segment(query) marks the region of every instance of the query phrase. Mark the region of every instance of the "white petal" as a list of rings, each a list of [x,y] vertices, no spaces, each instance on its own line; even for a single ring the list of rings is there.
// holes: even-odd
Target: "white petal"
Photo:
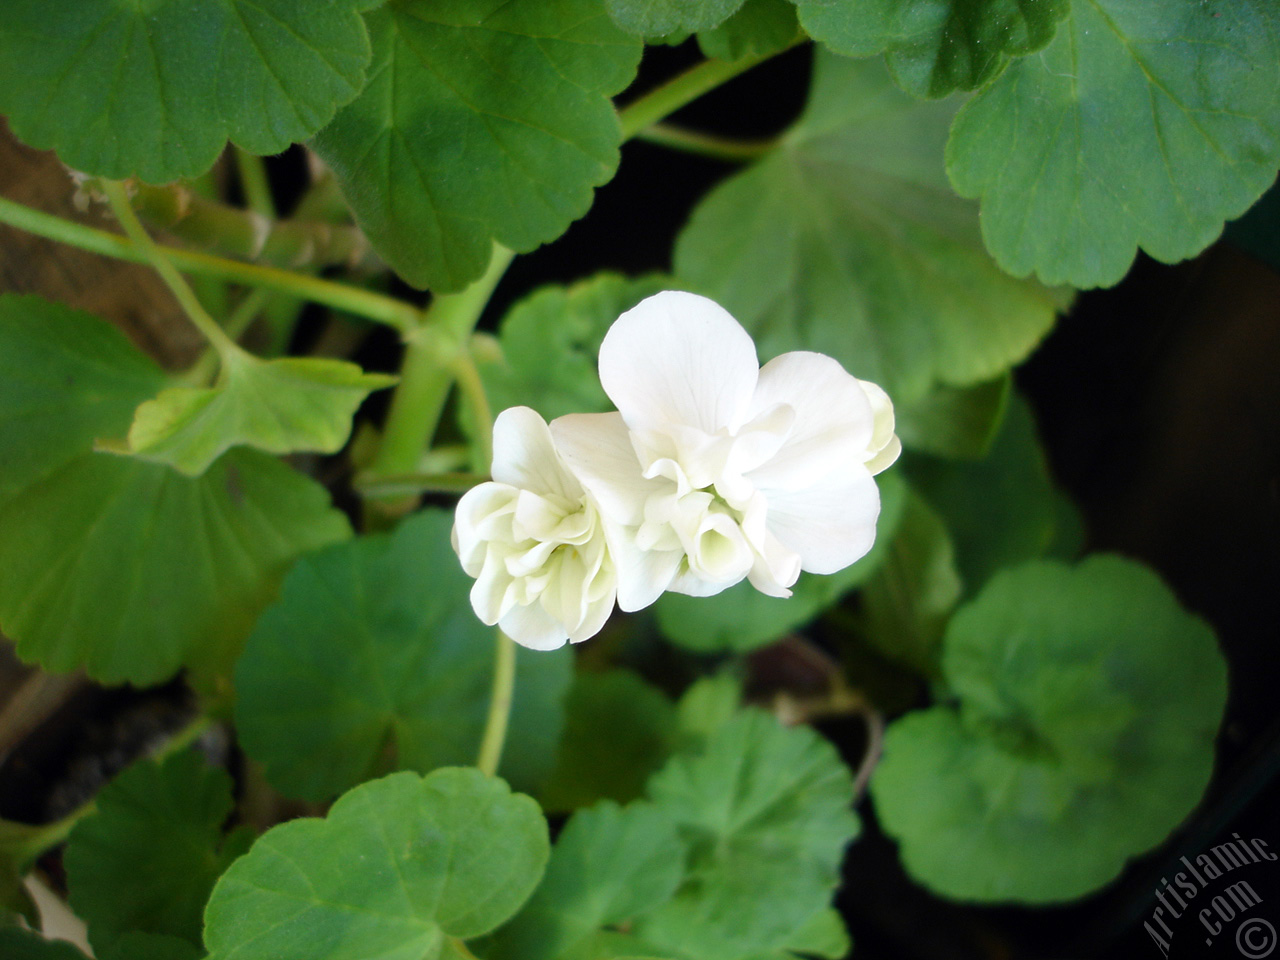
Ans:
[[[692,426],[712,435],[723,428],[736,429],[746,414],[759,371],[754,342],[737,321],[713,300],[687,293],[668,291],[652,296],[618,318],[604,337],[599,356],[600,378],[605,391],[633,430],[660,429],[669,424]]]
[[[634,540],[635,528],[611,525],[609,542],[617,573],[617,602],[620,609],[626,612],[634,612],[648,607],[668,588],[680,565],[683,555],[682,550],[641,550]]]
[[[701,578],[690,569],[685,569],[674,578],[668,588],[670,592],[696,597],[707,597],[715,595],[727,589],[734,583],[708,581]]]
[[[537,650],[549,650],[556,649],[564,645],[568,639],[568,633],[564,626],[556,621],[544,611],[538,602],[514,607],[499,621],[499,628],[510,638],[523,646]]]
[[[583,494],[580,485],[560,460],[547,425],[540,415],[528,407],[512,407],[501,412],[494,422],[492,476],[495,481],[540,494],[552,494],[570,502],[577,502]]]
[[[645,501],[662,483],[644,478],[626,425],[618,413],[572,414],[555,419],[550,426],[550,431],[564,463],[595,499],[604,515],[617,523],[637,524],[641,521]]]
[[[768,529],[783,546],[799,554],[803,570],[820,574],[834,573],[864,556],[874,542],[876,521],[880,507],[879,493],[874,480],[863,466],[859,465],[847,472],[831,474],[799,491],[775,491],[769,495]]]
[[[766,595],[783,598],[789,597],[793,594],[789,588],[795,584],[801,571],[801,560],[799,555],[783,546],[771,532],[765,535],[764,551],[757,555],[756,562],[749,574],[749,580],[755,588]]]
[[[885,391],[875,383],[868,381],[858,381],[872,406],[874,421],[873,433],[865,459],[868,470],[874,476],[892,464],[900,454],[902,449],[900,441],[895,434],[895,418],[893,404]]]
[[[581,624],[570,633],[569,641],[573,643],[579,643],[594,636],[602,629],[612,612],[615,604],[615,591],[609,591],[605,596],[591,603]]]
[[[783,354],[762,367],[752,405],[754,414],[759,414],[779,404],[788,404],[795,412],[795,419],[786,441],[768,462],[747,475],[762,490],[799,490],[831,471],[845,472],[851,464],[861,464],[873,434],[874,416],[871,402],[857,379],[845,371],[837,361],[822,354],[802,351]]]

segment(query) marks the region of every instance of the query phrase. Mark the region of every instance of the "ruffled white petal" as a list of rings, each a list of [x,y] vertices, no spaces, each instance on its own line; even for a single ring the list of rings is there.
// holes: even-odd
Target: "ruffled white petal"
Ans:
[[[556,451],[548,425],[537,412],[527,407],[513,407],[502,411],[495,420],[493,434],[494,455],[491,472],[494,481],[539,494],[550,494],[568,501],[577,501],[583,493],[576,479],[565,468]]]
[[[873,544],[880,505],[879,493],[874,480],[864,467],[859,465],[846,472],[834,473],[798,491],[773,491],[769,497],[768,528],[782,546],[799,555],[802,569],[811,573],[830,574],[842,569],[864,556]]]
[[[849,464],[862,463],[874,430],[874,414],[869,398],[858,380],[844,370],[838,362],[822,354],[799,351],[781,355],[764,366],[751,406],[758,414],[784,403],[794,411],[794,422],[784,443],[769,460],[749,473],[749,478],[762,490],[799,490],[834,471],[847,469]]]
[[[896,461],[902,450],[901,442],[895,434],[895,418],[893,404],[885,391],[875,383],[868,381],[858,381],[872,406],[874,421],[873,434],[864,458],[867,468],[872,475],[878,474]]]
[[[618,607],[625,612],[634,612],[650,606],[669,587],[679,568],[684,554],[680,549],[643,549],[638,545],[634,528],[613,528],[617,531],[609,538],[616,570]]]
[[[650,297],[619,317],[606,334],[599,353],[600,378],[604,389],[631,429],[641,431],[679,424],[713,435],[724,428],[736,429],[745,417],[756,385],[758,361],[752,339],[735,319],[714,301],[688,293],[669,291]]]
[[[642,521],[645,501],[656,491],[654,482],[644,477],[625,422],[619,413],[573,414],[552,420],[550,432],[563,461],[581,484],[595,499],[605,517],[616,523],[637,525]]]
[[[555,620],[537,603],[512,607],[499,623],[500,629],[510,638],[523,646],[537,650],[553,650],[562,646],[568,641],[568,632],[563,625]]]

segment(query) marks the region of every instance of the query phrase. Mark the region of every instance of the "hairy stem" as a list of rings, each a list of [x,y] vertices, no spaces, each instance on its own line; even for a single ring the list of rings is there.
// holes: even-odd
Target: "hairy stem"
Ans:
[[[633,137],[704,94],[757,65],[773,55],[750,57],[731,62],[711,59],[705,60],[642,96],[621,110],[619,114],[624,142]]]
[[[185,279],[149,236],[134,213],[124,184],[117,181],[102,181],[102,187],[118,221],[129,237],[145,254],[148,260],[170,289],[188,317],[211,345],[224,355],[237,349],[234,343],[206,311]]]
[[[732,162],[744,162],[757,159],[776,147],[777,141],[772,139],[752,140],[740,140],[708,134],[662,123],[656,123],[636,133],[636,138],[649,142],[695,154]]]
[[[417,328],[422,312],[411,303],[364,289],[272,267],[241,262],[197,252],[156,245],[177,268],[189,274],[217,277],[251,286],[271,289],[357,315],[408,332]],[[60,218],[0,197],[0,222],[46,238],[104,255],[136,263],[151,263],[146,252],[130,238]]]

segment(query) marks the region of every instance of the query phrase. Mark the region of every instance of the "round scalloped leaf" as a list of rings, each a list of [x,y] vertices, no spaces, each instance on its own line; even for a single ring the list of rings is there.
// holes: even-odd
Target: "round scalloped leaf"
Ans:
[[[352,415],[370,392],[393,385],[396,377],[365,373],[358,365],[341,360],[293,357],[264,361],[237,349],[223,354],[223,369],[217,386],[210,388],[177,387],[168,389],[138,407],[128,434],[128,452],[137,457],[169,465],[189,476],[200,476],[226,449],[243,445],[278,454],[301,452],[335,453],[344,445],[350,433]]]
[[[634,803],[622,808],[607,801],[574,814],[557,839],[543,882],[520,914],[500,930],[486,955],[493,960],[559,960],[608,928],[628,928],[640,917],[670,900],[684,878],[686,849],[668,815],[648,803]]]
[[[747,57],[766,57],[781,51],[805,37],[799,25],[795,6],[788,0],[747,0],[740,9],[717,27],[699,32],[697,38],[699,46],[705,56],[731,61],[739,60]]]
[[[549,855],[548,827],[537,805],[527,796],[511,793],[506,784],[470,768],[448,768],[426,776],[404,771],[357,787],[339,799],[325,817],[294,820],[269,830],[217,882],[205,913],[205,945],[214,960],[435,960],[444,953],[445,937],[469,939],[488,933],[516,913],[540,881]]]
[[[557,237],[590,207],[594,188],[611,179],[618,164],[621,129],[609,97],[625,88],[634,76],[643,44],[616,29],[599,0],[404,0],[368,15],[375,56],[368,85],[314,140],[315,149],[335,172],[357,220],[382,257],[410,283],[440,292],[462,289],[485,271],[494,241],[524,253]]]
[[[199,479],[187,478],[164,466],[93,451],[94,438],[123,436],[136,406],[163,387],[163,375],[115,329],[89,315],[31,297],[0,297],[0,569],[0,627],[16,642],[19,655],[55,672],[83,668],[99,682],[144,685],[161,681],[186,664],[204,678],[226,671],[257,615],[274,595],[286,567],[299,553],[348,537],[351,529],[321,486],[273,459],[250,450],[229,452]]]
[[[51,4],[41,0],[7,0],[0,28],[0,109],[21,139],[40,149],[55,149],[64,163],[93,174],[116,178],[135,176],[157,183],[200,174],[209,168],[230,139],[253,154],[274,154],[318,131],[360,90],[372,53],[360,11],[368,0],[212,0],[193,5],[182,0],[85,0]]]
[[[896,87],[881,62],[848,60],[818,50],[807,112],[764,159],[719,185],[701,201],[678,239],[675,254],[676,276],[725,305],[755,338],[763,357],[803,348],[829,354],[856,376],[882,385],[897,403],[906,404],[923,397],[936,381],[959,387],[990,380],[1024,358],[1053,325],[1059,295],[1033,282],[1016,280],[1003,273],[982,247],[976,204],[958,198],[947,181],[943,161],[944,144],[955,107],[949,103],[916,101]]]
[[[233,808],[231,779],[224,771],[209,767],[198,753],[186,750],[159,763],[145,759],[124,772],[97,795],[94,813],[79,822],[71,833],[64,858],[72,909],[88,924],[89,938],[100,956],[130,931],[184,940],[191,949],[201,943],[202,913],[214,883],[229,863],[246,850],[252,835],[237,831],[223,843],[222,826]],[[160,942],[153,953],[173,946]]]
[[[468,601],[471,581],[463,572],[450,545],[451,515],[432,509],[405,520],[392,535],[363,537],[302,558],[285,579],[279,601],[262,614],[236,669],[236,722],[245,751],[265,766],[269,781],[285,794],[319,801],[331,797],[375,774],[391,759],[401,768],[425,772],[444,765],[470,763],[482,739],[492,683],[496,631],[478,621]],[[571,651],[541,652],[519,648],[512,718],[501,772],[519,786],[536,786],[550,770],[563,724],[562,699],[572,677]]]
[[[795,0],[802,24],[809,35],[840,55],[865,57],[884,52],[900,86],[919,97],[943,97],[957,89],[973,91],[997,75],[1011,57],[1021,57],[1047,46],[1070,7],[1069,0],[850,0]]]
[[[1079,898],[1115,878],[1127,860],[1159,844],[1198,803],[1212,772],[1214,738],[1226,704],[1226,668],[1209,626],[1184,610],[1157,576],[1137,563],[1113,556],[1094,556],[1075,567],[1039,560],[996,575],[976,599],[955,614],[946,634],[943,675],[959,702],[907,715],[892,726],[871,788],[881,823],[900,842],[903,861],[915,879],[945,896],[971,901],[1044,903]]]
[[[671,901],[637,920],[633,932],[663,953],[706,960],[740,960],[786,949],[819,913],[829,908],[845,846],[857,835],[859,824],[852,810],[854,779],[832,745],[806,727],[785,728],[767,712],[746,709],[710,734],[702,750],[677,756],[649,782],[649,795],[659,809],[674,820],[689,847],[688,878]]]
[[[1019,60],[959,111],[947,150],[947,168],[959,193],[982,200],[982,237],[1002,267],[1018,277],[1034,272],[1047,283],[1091,287],[1115,284],[1127,272],[1139,246],[1156,259],[1171,263],[1195,255],[1220,235],[1224,221],[1241,215],[1274,182],[1280,156],[1280,11],[1268,0],[1144,0],[1077,0],[1053,42],[1040,55]]]
[[[643,37],[664,37],[670,34],[687,33],[713,28],[723,22],[743,5],[744,0],[603,0],[610,16],[618,26],[629,33]]]

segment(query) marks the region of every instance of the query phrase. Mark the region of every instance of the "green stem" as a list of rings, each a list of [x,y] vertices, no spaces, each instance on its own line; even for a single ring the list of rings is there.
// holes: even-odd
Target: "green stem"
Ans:
[[[516,644],[498,629],[496,635],[497,643],[492,691],[485,727],[476,765],[484,774],[495,776],[499,766],[506,737],[514,689],[516,657]]]
[[[743,162],[757,159],[775,148],[777,141],[772,139],[752,140],[738,140],[704,133],[662,123],[656,123],[635,134],[638,139],[700,155],[733,162]]]
[[[133,195],[133,206],[139,217],[147,223],[199,248],[214,251],[221,255],[288,268],[311,266],[374,266],[377,262],[363,233],[355,226],[333,224],[299,215],[295,219],[280,220],[257,209],[245,210],[201,197],[182,185],[155,186],[138,184]]]
[[[263,159],[236,146],[234,153],[237,171],[246,203],[250,210],[266,218],[276,219],[277,213]]]
[[[232,340],[238,340],[268,304],[272,295],[266,291],[260,289],[251,291],[242,299],[224,325],[224,330]],[[204,351],[190,369],[183,373],[182,379],[194,385],[205,386],[211,382],[218,365],[219,355],[216,348],[210,347]]]
[[[148,260],[170,289],[188,317],[210,343],[224,356],[239,349],[206,311],[185,279],[146,232],[133,210],[124,184],[118,181],[102,181],[101,185],[120,224],[128,236],[146,255]]]
[[[757,56],[731,62],[712,59],[705,60],[634,101],[619,112],[624,142],[704,94],[769,58],[773,54],[765,56]]]
[[[470,349],[464,346],[455,359],[453,370],[460,391],[469,402],[473,422],[472,469],[477,473],[488,473],[491,469],[493,454],[493,414],[482,379]]]
[[[251,286],[275,290],[341,310],[408,332],[416,328],[421,318],[420,310],[410,303],[368,290],[272,267],[240,262],[207,254],[157,245],[174,265],[190,274],[218,277]],[[150,263],[145,251],[129,238],[66,220],[0,197],[0,222],[46,238],[104,255],[136,263]]]
[[[429,306],[421,326],[406,338],[406,354],[384,428],[382,441],[369,473],[375,478],[414,472],[436,428],[452,383],[456,362],[490,297],[514,255],[511,251],[496,245],[486,274],[460,293],[438,297]]]

